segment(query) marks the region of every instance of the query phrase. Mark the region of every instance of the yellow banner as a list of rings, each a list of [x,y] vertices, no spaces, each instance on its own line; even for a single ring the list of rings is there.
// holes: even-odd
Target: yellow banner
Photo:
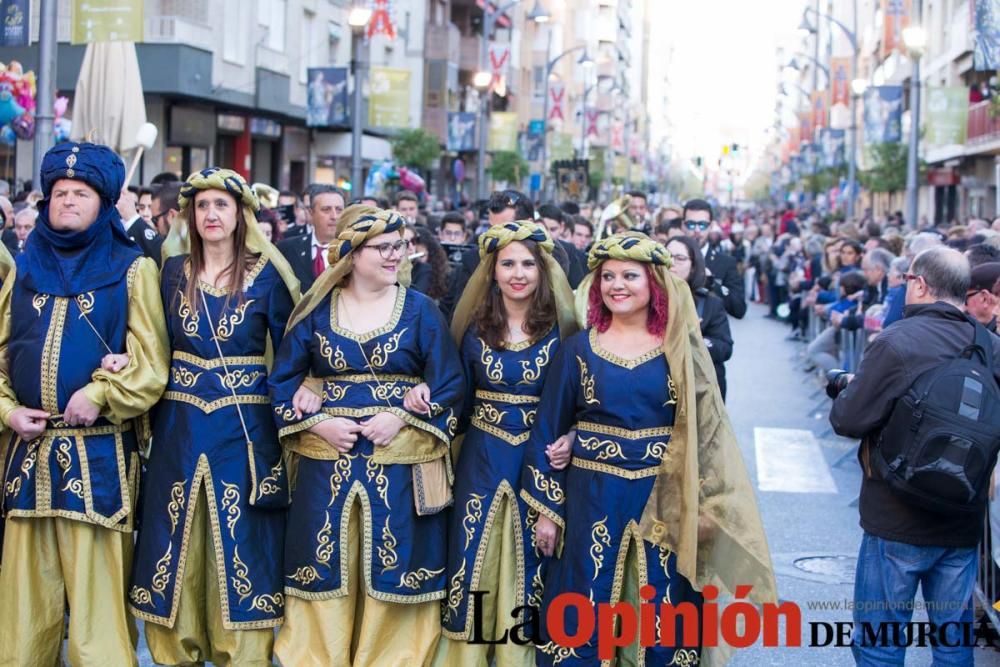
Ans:
[[[551,137],[550,160],[560,160],[573,159],[574,155],[573,140],[573,134],[562,132],[553,132]]]
[[[410,126],[410,70],[382,67],[372,67],[370,71],[369,125],[373,127],[405,128]]]
[[[489,151],[517,151],[518,145],[518,117],[516,112],[492,112],[490,119],[489,134],[487,147]]]
[[[143,13],[143,0],[72,0],[72,21],[71,44],[84,44],[94,42],[122,41],[143,42],[143,29],[144,20]]]

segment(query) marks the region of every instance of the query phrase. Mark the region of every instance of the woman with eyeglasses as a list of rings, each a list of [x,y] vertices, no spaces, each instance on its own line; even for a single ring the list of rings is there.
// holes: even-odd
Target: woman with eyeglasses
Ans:
[[[286,667],[317,665],[424,665],[441,634],[440,603],[446,592],[446,507],[451,503],[449,447],[457,429],[465,388],[459,355],[439,310],[427,297],[398,283],[398,274],[406,253],[403,218],[394,212],[356,205],[347,208],[337,223],[336,236],[330,245],[328,266],[292,314],[270,378],[273,409],[294,479],[284,556],[286,616],[275,645],[275,654]],[[305,409],[295,395],[308,374],[323,382],[320,408]],[[407,390],[425,382],[433,399],[422,413],[407,411],[402,403]]]
[[[539,514],[534,534],[545,555],[554,555],[545,578],[541,619],[544,624],[554,599],[571,592],[594,605],[626,603],[639,618],[639,603],[700,604],[699,590],[710,583],[732,591],[743,585],[752,586],[749,597],[756,603],[775,602],[775,581],[754,493],[716,384],[710,358],[703,343],[696,311],[688,285],[668,271],[672,261],[664,246],[639,233],[622,233],[596,242],[589,255],[590,274],[579,287],[588,294],[587,330],[565,340],[551,365],[526,449],[521,496]],[[681,631],[675,641],[641,648],[636,636],[610,660],[611,664],[683,665],[716,664],[717,655],[702,655],[698,640],[685,645]],[[574,648],[555,643],[546,624],[536,656],[538,665],[598,665],[596,632],[572,612],[562,614],[564,634],[573,637],[590,634],[589,642]],[[575,423],[576,433],[569,467],[559,471],[549,460],[546,447]]]
[[[722,299],[708,289],[705,268],[704,258],[695,241],[689,237],[681,236],[670,240],[666,247],[672,261],[670,272],[687,283],[691,291],[699,319],[701,333],[713,363],[721,395],[725,401],[727,390],[725,364],[732,356],[733,342],[728,319]]]
[[[300,289],[289,265],[261,233],[256,221],[258,197],[235,171],[212,168],[191,175],[181,190],[179,223],[188,231],[183,238],[176,227],[167,247],[187,250],[165,260],[161,278],[161,294],[172,356],[167,388],[153,415],[153,436],[143,484],[141,528],[136,546],[128,602],[131,613],[145,622],[145,637],[155,663],[171,665],[210,662],[226,665],[265,665],[271,662],[275,626],[282,622],[285,579],[281,559],[289,494],[288,476],[271,411],[268,389],[268,350],[278,346]]]
[[[573,295],[564,272],[552,256],[554,242],[543,225],[525,220],[493,226],[479,238],[480,262],[461,297],[452,325],[452,335],[459,344],[467,381],[467,401],[460,427],[465,436],[456,459],[455,503],[450,520],[446,598],[443,611],[443,635],[433,663],[439,667],[486,667],[494,656],[498,665],[534,666],[534,647],[510,643],[496,645],[468,643],[475,633],[493,641],[508,634],[513,625],[530,620],[514,612],[516,608],[540,605],[545,562],[531,532],[538,515],[519,496],[524,447],[539,404],[542,387],[561,339],[577,330],[573,315]],[[422,384],[409,393],[403,404],[413,412],[425,411],[435,396]],[[554,466],[564,467],[568,460],[570,436],[551,442],[547,453]],[[474,618],[481,618],[480,628],[472,629]],[[488,591],[487,595],[474,598],[473,591]]]

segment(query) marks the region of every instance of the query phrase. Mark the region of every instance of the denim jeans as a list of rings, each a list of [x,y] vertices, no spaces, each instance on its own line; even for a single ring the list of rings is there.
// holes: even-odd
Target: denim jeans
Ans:
[[[926,606],[929,622],[940,628],[945,623],[965,623],[965,626],[949,625],[945,636],[947,644],[962,644],[962,634],[972,635],[973,609],[973,593],[978,567],[978,550],[974,548],[957,548],[918,546],[887,540],[865,533],[858,558],[854,595],[855,601],[852,649],[856,663],[863,666],[904,665],[905,636],[903,629],[913,616],[913,602],[919,583]],[[973,665],[972,646],[932,646],[933,666]],[[880,641],[870,641],[873,635],[865,636],[860,623],[869,623],[872,633],[878,633],[880,623],[899,623],[901,645],[893,646],[891,628],[886,627],[890,645],[882,646]]]

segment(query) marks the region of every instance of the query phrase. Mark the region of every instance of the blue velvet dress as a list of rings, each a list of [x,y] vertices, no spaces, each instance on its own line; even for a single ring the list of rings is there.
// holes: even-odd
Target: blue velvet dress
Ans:
[[[534,525],[538,515],[519,495],[526,442],[535,419],[543,384],[560,344],[559,328],[555,326],[537,342],[512,345],[503,349],[492,349],[471,326],[463,338],[461,353],[469,385],[469,395],[474,398],[466,412],[467,429],[456,465],[455,502],[449,526],[448,595],[443,613],[443,634],[451,639],[464,640],[469,639],[474,612],[470,592],[483,589],[479,577],[497,512],[505,498],[513,503],[515,549],[517,580],[500,584],[514,587],[516,606],[540,606],[544,573],[543,558],[534,543]],[[486,604],[496,602],[497,590],[487,590]],[[500,609],[496,616],[507,619],[512,610]]]
[[[677,603],[693,599],[690,584],[676,570],[676,555],[642,539],[638,525],[655,480],[658,465],[669,449],[677,396],[665,355],[658,349],[628,361],[601,348],[592,329],[567,338],[552,364],[526,451],[521,493],[527,504],[563,527],[561,555],[550,562],[545,580],[542,619],[554,595],[577,592],[596,604],[620,602],[628,586],[653,585],[657,601]],[[596,633],[587,644],[574,650],[551,643],[546,632],[536,654],[539,665],[598,665]],[[544,448],[576,423],[577,433],[570,466],[557,472],[549,466]],[[657,647],[640,651],[639,665],[697,664],[698,651]],[[571,612],[564,621],[567,633],[574,635],[578,618]]]
[[[188,537],[200,486],[205,485],[211,532],[210,544],[216,555],[224,627],[235,631],[276,626],[283,617],[283,572],[281,559],[288,494],[288,477],[271,411],[265,361],[268,338],[276,349],[293,306],[290,294],[274,265],[261,256],[245,278],[242,298],[228,297],[226,291],[201,284],[214,330],[200,300],[192,305],[184,295],[190,270],[185,256],[169,258],[162,269],[161,291],[172,352],[169,384],[153,418],[153,442],[146,472],[142,521],[129,591],[130,611],[146,621],[173,627],[182,591],[179,582],[186,558]],[[248,447],[237,409],[237,402],[253,444]],[[226,364],[220,360],[216,342],[220,345]]]
[[[355,565],[346,554],[349,519],[354,502],[360,503],[363,579],[368,597],[389,602],[420,603],[443,598],[445,590],[446,544],[446,511],[418,515],[415,504],[423,498],[422,480],[413,464],[445,459],[460,418],[465,385],[458,350],[436,305],[422,294],[400,287],[389,323],[359,336],[338,325],[336,313],[340,289],[335,289],[304,319],[286,333],[270,379],[274,414],[282,438],[301,435],[312,425],[334,416],[359,421],[385,411],[400,417],[407,424],[387,447],[378,447],[360,434],[350,453],[340,454],[324,441],[312,455],[296,453],[296,473],[285,548],[285,594],[307,600],[325,600],[347,595],[348,568]],[[324,380],[322,411],[297,418],[291,407],[295,392],[308,373]],[[402,408],[405,391],[422,382],[429,384],[433,415],[413,415]]]

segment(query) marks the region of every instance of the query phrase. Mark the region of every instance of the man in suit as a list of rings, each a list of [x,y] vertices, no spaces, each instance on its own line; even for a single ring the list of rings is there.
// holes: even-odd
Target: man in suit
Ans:
[[[736,260],[725,252],[720,243],[710,243],[709,232],[713,223],[713,209],[707,201],[700,199],[693,199],[686,203],[683,210],[684,233],[695,240],[700,246],[706,262],[706,274],[711,279],[711,289],[723,299],[727,314],[741,320],[746,312],[747,307],[745,299],[743,281],[739,273]]]
[[[161,262],[161,247],[163,243],[163,239],[150,224],[146,222],[140,214],[137,207],[139,199],[137,195],[128,189],[123,189],[117,203],[117,208],[126,234],[132,241],[138,245],[144,255],[153,260],[159,266]]]
[[[34,229],[38,215],[38,211],[31,207],[23,209],[16,214],[14,218],[14,229],[16,240],[16,244],[12,254],[18,254],[22,252],[29,236]]]
[[[277,248],[287,259],[304,292],[310,288],[315,280],[327,267],[327,254],[330,243],[335,239],[337,222],[345,207],[347,199],[344,192],[332,185],[324,184],[314,184],[309,187],[309,213],[312,232],[305,234],[299,234],[278,243]]]

